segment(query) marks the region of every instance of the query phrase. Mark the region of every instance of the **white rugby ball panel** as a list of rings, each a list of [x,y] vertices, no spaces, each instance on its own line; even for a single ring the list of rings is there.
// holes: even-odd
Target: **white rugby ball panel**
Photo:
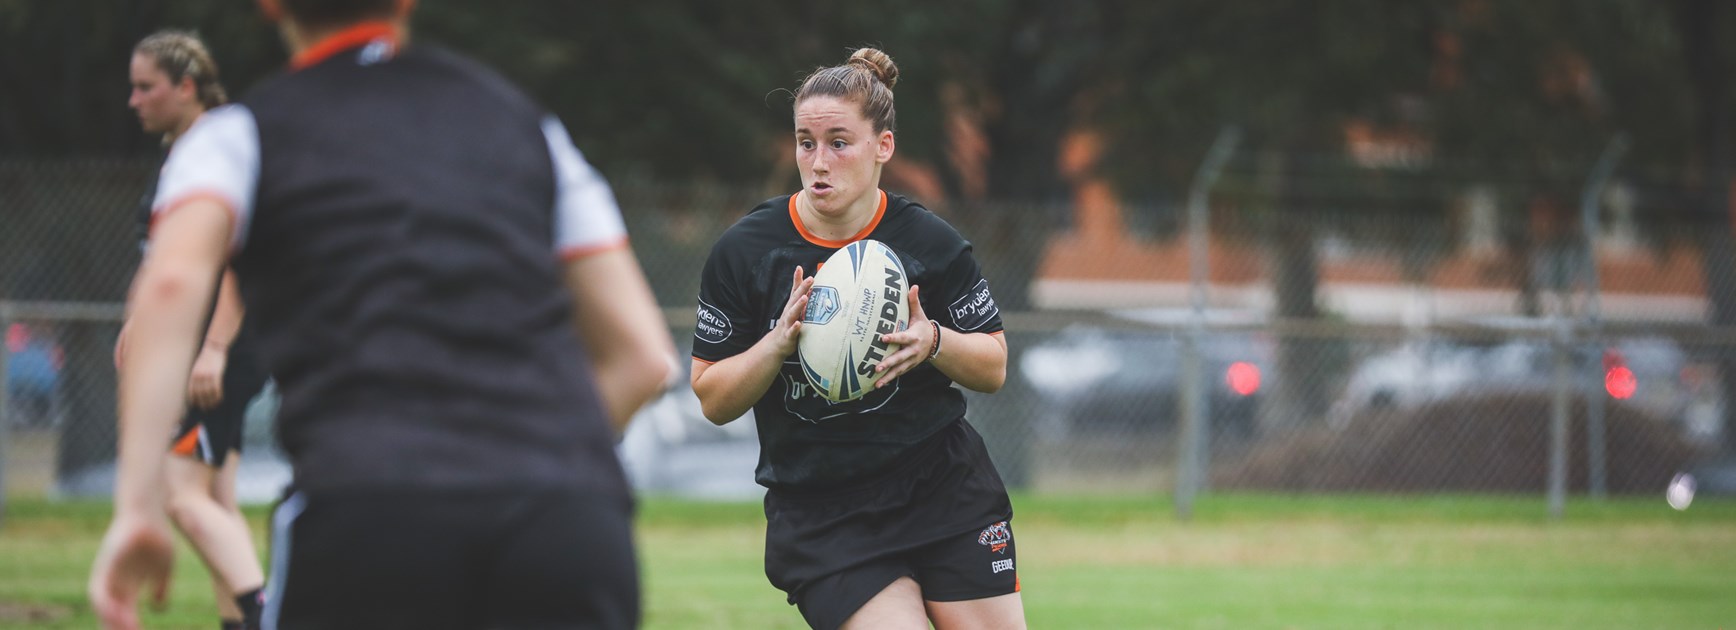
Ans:
[[[885,357],[898,349],[898,345],[881,342],[880,335],[904,329],[908,323],[908,277],[896,253],[879,241],[866,239],[854,242],[834,252],[816,272],[798,341],[798,352],[802,370],[809,382],[827,400],[838,402],[854,400],[872,391],[879,374],[873,370]]]

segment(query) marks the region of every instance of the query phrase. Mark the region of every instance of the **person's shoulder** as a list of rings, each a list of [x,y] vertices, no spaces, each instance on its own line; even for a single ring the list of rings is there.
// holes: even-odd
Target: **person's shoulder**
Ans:
[[[782,195],[759,202],[739,219],[725,232],[726,236],[734,235],[738,237],[771,232],[780,232],[792,226],[789,218],[788,207],[791,195]]]
[[[165,168],[171,160],[194,160],[190,163],[232,162],[238,157],[234,149],[241,149],[244,154],[257,149],[258,133],[254,113],[245,103],[238,102],[221,105],[201,114],[181,137],[170,146],[163,162]]]
[[[925,249],[947,249],[965,244],[965,239],[953,225],[918,201],[895,193],[887,192],[887,208],[883,220],[903,238],[920,245]]]
[[[787,194],[769,198],[760,202],[751,208],[742,220],[754,219],[762,221],[766,220],[787,219],[789,206],[793,194]]]
[[[279,70],[263,78],[256,83],[233,102],[244,104],[255,110],[260,103],[270,103],[278,99],[280,93],[291,85],[294,74],[283,70]]]
[[[404,62],[444,69],[470,82],[496,98],[516,106],[541,113],[542,108],[522,89],[491,66],[461,53],[435,44],[423,44],[411,47],[401,56]]]
[[[459,52],[434,44],[419,44],[406,50],[398,59],[403,63],[443,69],[484,84],[491,89],[518,92],[518,88],[496,70],[487,64]]]

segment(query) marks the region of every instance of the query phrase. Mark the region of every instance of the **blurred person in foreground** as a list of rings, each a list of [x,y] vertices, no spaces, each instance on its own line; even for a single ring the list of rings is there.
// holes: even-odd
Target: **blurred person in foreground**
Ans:
[[[192,342],[197,349],[186,388],[188,403],[165,464],[168,515],[208,568],[213,582],[221,628],[228,630],[258,627],[261,594],[264,578],[249,526],[235,496],[245,416],[249,402],[263,389],[268,377],[259,366],[232,271],[224,269],[201,338]],[[144,132],[162,135],[165,148],[171,146],[207,111],[228,101],[215,63],[205,44],[189,31],[164,30],[144,38],[134,48],[129,68],[131,86],[130,107],[137,112]],[[139,206],[140,251],[147,252],[151,217],[149,198]],[[127,335],[125,325],[116,346],[116,368],[123,360]]]
[[[965,396],[952,383],[990,394],[1004,385],[1007,353],[1001,320],[968,240],[916,201],[878,189],[882,170],[895,151],[894,61],[880,49],[862,48],[841,65],[817,70],[794,93],[794,149],[803,190],[764,202],[720,236],[701,275],[698,319],[721,324],[696,329],[691,378],[707,418],[722,425],[753,409],[761,447],[756,480],[767,488],[765,573],[814,628],[1023,628],[1025,623],[1015,564],[1011,502],[981,438],[965,419]],[[882,360],[876,390],[857,400],[831,404],[808,386],[795,353],[815,270],[836,250],[869,237],[894,249],[909,274],[909,328],[881,336],[901,348]]]
[[[105,626],[133,629],[141,590],[166,587],[172,555],[161,514],[162,448],[180,408],[198,323],[219,269],[234,267],[264,361],[282,391],[277,435],[294,468],[294,481],[273,513],[271,558],[261,625],[265,628],[630,628],[639,622],[639,579],[631,534],[631,497],[613,447],[632,412],[661,391],[672,369],[673,343],[632,252],[611,190],[574,147],[563,125],[497,74],[457,54],[405,41],[413,0],[260,0],[262,10],[279,24],[292,55],[291,68],[233,105],[210,111],[177,142],[165,166],[156,199],[153,245],[132,287],[130,345],[120,373],[121,436],[115,515],[95,561],[88,593]]]

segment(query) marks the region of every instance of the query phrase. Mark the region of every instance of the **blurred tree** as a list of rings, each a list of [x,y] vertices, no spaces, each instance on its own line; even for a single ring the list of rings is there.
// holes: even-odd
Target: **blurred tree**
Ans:
[[[1727,85],[1736,66],[1731,61],[1732,47],[1724,41],[1736,28],[1736,13],[1720,0],[1678,0],[1674,7],[1681,35],[1683,59],[1691,85],[1694,139],[1687,157],[1694,168],[1695,195],[1689,205],[1693,213],[1703,218],[1707,228],[1698,232],[1702,249],[1711,324],[1722,327],[1736,326],[1736,234],[1732,234],[1732,187],[1736,185],[1732,170],[1732,110],[1736,108]],[[1736,348],[1720,347],[1717,353],[1723,396],[1736,395]],[[1736,454],[1736,405],[1725,402],[1722,429],[1724,455]]]
[[[441,41],[459,42],[541,96],[574,127],[575,137],[608,173],[753,186],[772,196],[796,187],[790,147],[790,92],[812,68],[841,63],[855,46],[874,45],[888,51],[899,64],[899,161],[934,170],[944,197],[922,199],[950,216],[979,243],[1022,243],[1021,234],[1045,232],[1054,215],[1034,226],[1023,213],[1050,211],[1067,197],[1055,165],[1060,138],[1075,114],[1076,101],[1108,77],[1101,53],[1124,23],[1114,17],[1124,3],[1059,4],[1034,0],[986,0],[944,5],[906,1],[867,6],[786,2],[728,6],[672,0],[589,4],[517,3],[483,14],[451,4],[428,2],[419,19],[424,32]],[[1013,309],[1026,306],[1025,291],[1037,258],[1008,247],[987,250],[1000,299]],[[959,115],[979,121],[986,162],[960,162],[946,124]]]
[[[0,156],[101,156],[155,154],[156,140],[142,135],[128,106],[128,63],[133,45],[153,30],[170,27],[194,30],[207,42],[219,64],[225,83],[233,97],[282,64],[283,54],[274,30],[260,17],[253,3],[222,0],[12,0],[0,3],[0,80],[11,88],[0,91]]]
[[[1618,132],[1635,140],[1629,162],[1648,166],[1627,171],[1644,183],[1673,189],[1683,169],[1701,164],[1730,133],[1703,113],[1697,119],[1687,77],[1693,68],[1704,77],[1725,76],[1730,52],[1710,42],[1679,56],[1686,26],[1701,29],[1701,41],[1732,26],[1707,1],[1681,0],[1675,14],[1668,5],[1642,0],[1502,3],[1483,0],[1284,2],[1226,5],[1201,0],[1139,4],[1122,17],[1144,36],[1119,43],[1110,60],[1138,60],[1114,69],[1113,97],[1096,100],[1097,124],[1114,131],[1115,178],[1129,195],[1179,198],[1219,124],[1240,124],[1247,132],[1243,156],[1222,185],[1231,200],[1265,229],[1241,236],[1264,243],[1275,293],[1275,315],[1291,319],[1320,318],[1316,245],[1324,234],[1353,234],[1403,255],[1406,278],[1425,279],[1452,246],[1453,198],[1475,184],[1498,194],[1515,280],[1531,313],[1538,313],[1537,291],[1547,288],[1533,261],[1577,251],[1577,195],[1593,160]],[[1288,340],[1280,346],[1270,422],[1284,426],[1316,415],[1321,370],[1308,358],[1319,352],[1305,340]],[[1736,302],[1736,292],[1715,289],[1736,280],[1715,242],[1705,249],[1713,299]],[[1700,112],[1729,112],[1727,95],[1701,97]],[[1727,239],[1727,222],[1719,229],[1693,231]],[[1357,145],[1368,138],[1377,150],[1363,155]],[[1716,81],[1698,80],[1705,90],[1722,90]],[[1716,199],[1700,207],[1729,207]],[[1675,20],[1689,10],[1701,17]]]
[[[1322,317],[1317,298],[1319,279],[1316,243],[1326,220],[1350,226],[1371,213],[1342,213],[1349,206],[1376,202],[1375,212],[1439,212],[1439,206],[1404,208],[1421,196],[1389,199],[1358,186],[1392,187],[1382,182],[1402,175],[1411,165],[1356,166],[1346,153],[1346,127],[1353,121],[1401,131],[1424,122],[1408,103],[1425,91],[1432,54],[1428,45],[1441,20],[1437,3],[1395,3],[1367,0],[1322,3],[1299,0],[1227,4],[1202,1],[1137,4],[1126,18],[1142,36],[1123,43],[1114,56],[1122,82],[1114,96],[1100,101],[1102,124],[1124,140],[1115,148],[1118,179],[1133,196],[1167,191],[1179,199],[1200,157],[1222,123],[1241,125],[1246,134],[1245,151],[1224,186],[1243,191],[1238,205],[1258,215],[1259,233],[1246,235],[1263,243],[1275,293],[1275,316],[1294,321]],[[1317,341],[1287,337],[1280,342],[1272,390],[1262,425],[1287,428],[1318,416],[1325,406]],[[1165,161],[1141,156],[1160,152],[1184,157]]]
[[[473,54],[515,80],[566,122],[588,158],[660,222],[677,222],[676,209],[700,206],[726,220],[744,211],[752,194],[718,194],[707,189],[746,188],[765,197],[792,190],[789,92],[808,70],[838,63],[857,45],[876,45],[890,52],[901,66],[899,163],[915,167],[892,176],[977,239],[998,295],[1009,309],[1023,309],[1043,238],[1064,219],[1070,190],[1057,163],[1063,139],[1073,130],[1092,129],[1111,140],[1105,168],[1128,197],[1180,199],[1207,144],[1226,122],[1245,129],[1244,149],[1223,186],[1254,230],[1240,236],[1265,245],[1279,318],[1319,319],[1317,244],[1328,234],[1370,236],[1403,256],[1406,278],[1423,279],[1451,246],[1452,194],[1470,184],[1488,186],[1500,198],[1516,281],[1534,304],[1542,285],[1529,260],[1564,242],[1572,212],[1561,213],[1553,237],[1539,231],[1531,209],[1571,208],[1590,162],[1616,132],[1634,140],[1625,177],[1657,191],[1694,186],[1691,203],[1670,204],[1709,227],[1651,237],[1692,239],[1702,249],[1714,324],[1736,326],[1736,253],[1729,222],[1732,48],[1719,36],[1736,31],[1733,14],[1722,0],[1543,0],[1516,3],[1485,0],[1276,0],[1245,4],[1202,0],[1054,2],[1031,0],[707,3],[688,0],[514,1],[480,6],[460,0],[425,0],[416,18],[416,36]],[[126,61],[133,42],[162,26],[193,28],[210,43],[233,95],[282,67],[283,49],[253,3],[215,0],[0,0],[0,110],[0,156],[147,156],[159,151],[126,109]],[[1270,421],[1286,426],[1318,414],[1322,375],[1307,341],[1289,340],[1281,347]],[[82,251],[76,234],[43,239],[0,228],[0,295],[15,294],[28,251]],[[51,211],[1,194],[8,227],[46,222],[130,221],[121,208],[95,205],[54,217],[21,215]],[[721,221],[712,218],[668,242],[668,251],[700,253]],[[78,299],[119,299],[119,282],[76,279]],[[1384,158],[1355,153],[1358,136],[1390,149]],[[1725,391],[1736,391],[1736,358],[1724,367]],[[691,298],[672,288],[664,303]],[[1736,421],[1724,435],[1736,446]]]

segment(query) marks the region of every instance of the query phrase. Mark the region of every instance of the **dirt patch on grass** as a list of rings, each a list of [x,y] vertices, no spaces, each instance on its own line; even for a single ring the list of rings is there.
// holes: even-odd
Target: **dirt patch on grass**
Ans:
[[[1386,409],[1360,414],[1342,428],[1299,431],[1253,448],[1244,457],[1214,466],[1213,484],[1220,488],[1297,491],[1482,492],[1540,492],[1547,486],[1551,400],[1547,395],[1499,395],[1441,402],[1407,410]],[[1624,406],[1610,405],[1605,411],[1607,489],[1613,493],[1661,493],[1673,474],[1682,469],[1694,453],[1669,423]],[[1584,491],[1587,481],[1586,416],[1583,401],[1575,401],[1570,412],[1569,444],[1569,491]]]
[[[71,611],[68,607],[46,604],[38,604],[14,602],[0,600],[0,622],[21,622],[31,624],[36,624],[61,621],[71,616]]]

